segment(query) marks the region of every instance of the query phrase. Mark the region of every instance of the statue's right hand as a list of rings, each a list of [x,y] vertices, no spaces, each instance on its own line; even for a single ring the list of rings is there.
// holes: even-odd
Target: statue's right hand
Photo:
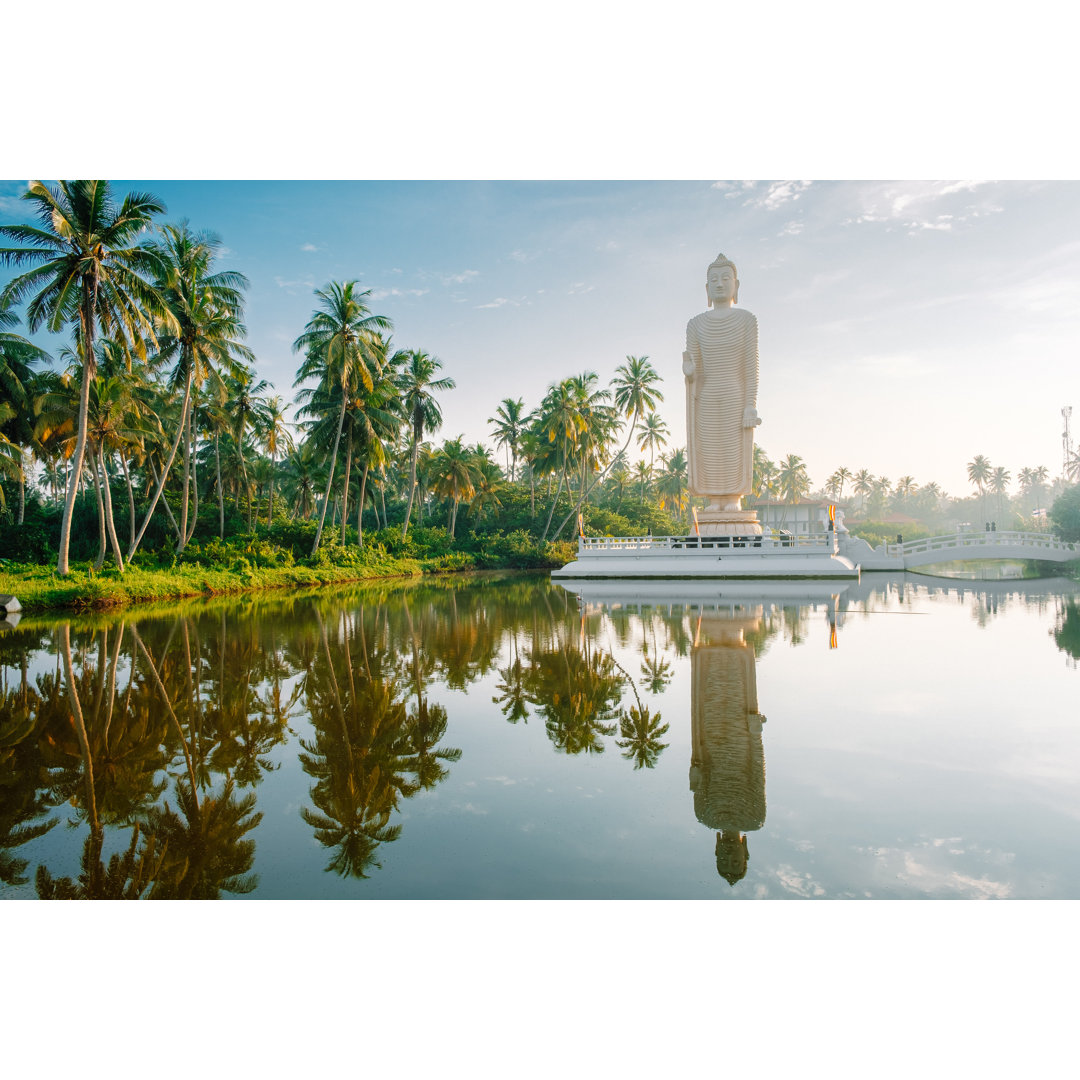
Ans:
[[[684,375],[688,378],[692,378],[695,373],[695,364],[688,351],[684,351],[683,356],[682,368]]]

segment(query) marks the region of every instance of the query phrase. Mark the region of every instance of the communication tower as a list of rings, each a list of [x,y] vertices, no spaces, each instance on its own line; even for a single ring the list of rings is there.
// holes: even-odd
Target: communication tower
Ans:
[[[1070,431],[1070,420],[1072,412],[1072,406],[1066,406],[1061,409],[1064,425],[1062,436],[1063,442],[1063,479],[1068,480],[1071,464],[1074,456]]]

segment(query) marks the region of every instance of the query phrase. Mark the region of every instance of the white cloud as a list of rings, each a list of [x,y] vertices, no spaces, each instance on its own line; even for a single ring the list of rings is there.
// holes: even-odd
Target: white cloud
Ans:
[[[312,289],[316,287],[314,282],[309,280],[285,280],[279,276],[275,276],[274,280],[278,287],[287,290],[293,291],[299,288]]]
[[[316,252],[320,249],[317,246],[311,243],[304,243],[300,248],[301,251],[306,252]]]
[[[389,288],[376,288],[371,291],[371,300],[377,301],[385,299],[389,297],[420,297],[427,294],[430,290],[426,289],[399,289],[395,287]]]
[[[721,180],[715,182],[711,185],[712,189],[724,192],[724,197],[730,199],[735,198],[754,189],[758,181],[751,180],[747,181],[729,181]]]
[[[479,271],[471,269],[452,274],[439,275],[443,285],[459,284],[465,284],[470,282],[474,279],[479,276]]]
[[[540,252],[531,252],[520,249],[516,249],[510,253],[509,258],[516,262],[523,263],[527,263],[533,261],[540,256]]]
[[[498,297],[486,304],[476,305],[477,309],[494,308],[498,308],[510,304],[517,307],[517,302],[504,297]]]
[[[744,204],[768,210],[775,210],[788,203],[797,200],[813,183],[805,180],[776,181],[768,185],[763,194],[752,196]]]
[[[578,283],[573,283],[567,291],[567,295],[572,295],[588,293],[594,290],[596,286],[591,284],[586,285],[584,282],[576,282]]]
[[[804,230],[804,223],[800,221],[794,220],[789,222],[779,231],[778,236],[792,236],[797,235]]]
[[[970,180],[966,181],[911,181],[865,184],[857,188],[856,199],[859,205],[857,214],[842,224],[895,224],[907,229],[911,235],[926,231],[948,231],[973,219],[1000,212],[1002,208],[985,200],[972,202],[971,195],[993,181]],[[945,199],[952,212],[945,212],[940,203]]]

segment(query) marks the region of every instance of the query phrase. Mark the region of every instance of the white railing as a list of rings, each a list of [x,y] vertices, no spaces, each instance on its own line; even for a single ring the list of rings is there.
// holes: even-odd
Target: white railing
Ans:
[[[1032,552],[1032,557],[1037,557],[1036,552],[1071,553],[1080,558],[1080,551],[1076,544],[1063,542],[1045,533],[1010,531],[959,533],[910,541],[900,544],[888,542],[885,546],[886,555],[909,556],[938,551],[954,551],[958,549],[972,549],[991,550],[1002,547],[1021,548]]]
[[[604,554],[623,553],[629,555],[647,552],[696,551],[759,551],[765,549],[792,549],[800,551],[819,551],[836,552],[835,534],[827,533],[804,534],[725,536],[670,536],[592,537],[578,536],[579,553]]]

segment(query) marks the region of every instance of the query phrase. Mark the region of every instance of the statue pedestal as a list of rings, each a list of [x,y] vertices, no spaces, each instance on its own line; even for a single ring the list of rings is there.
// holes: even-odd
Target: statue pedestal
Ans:
[[[701,536],[762,536],[762,528],[757,518],[756,510],[749,509],[737,510],[729,510],[711,507],[707,507],[697,512],[698,528]]]

